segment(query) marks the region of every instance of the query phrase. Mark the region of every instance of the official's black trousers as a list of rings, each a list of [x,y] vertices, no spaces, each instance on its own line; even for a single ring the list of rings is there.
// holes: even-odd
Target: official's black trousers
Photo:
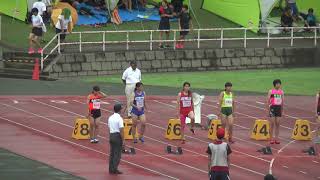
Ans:
[[[120,162],[122,150],[122,139],[120,133],[111,133],[110,136],[110,148],[109,165],[109,172],[112,173],[116,172],[118,170],[118,166]]]

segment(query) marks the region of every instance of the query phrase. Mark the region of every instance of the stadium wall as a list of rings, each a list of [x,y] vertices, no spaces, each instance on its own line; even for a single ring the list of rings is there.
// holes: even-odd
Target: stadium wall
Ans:
[[[147,51],[131,51],[98,53],[83,53],[65,54],[61,56],[57,63],[48,68],[50,73],[50,77],[55,78],[78,76],[91,76],[115,74],[121,73],[128,67],[131,60],[136,60],[140,69],[144,72],[167,72],[190,71],[203,71],[226,70],[261,69],[288,67],[297,67],[320,66],[320,59],[315,57],[320,57],[320,49],[314,48],[271,48],[267,49],[261,48],[257,48],[253,49],[215,49],[193,50],[185,50]]]

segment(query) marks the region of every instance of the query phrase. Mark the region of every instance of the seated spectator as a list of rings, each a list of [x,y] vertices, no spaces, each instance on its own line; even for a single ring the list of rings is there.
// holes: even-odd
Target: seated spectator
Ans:
[[[300,13],[300,14],[303,18],[304,19],[305,27],[309,28],[310,27],[315,27],[316,25],[316,18],[314,14],[314,10],[311,8],[308,10],[308,14]],[[312,29],[307,29],[310,30]]]
[[[281,27],[284,27],[284,32],[288,32],[290,31],[290,27],[292,27],[293,23],[293,19],[291,11],[292,10],[288,7],[286,7],[281,17]]]
[[[126,10],[130,11],[131,13],[132,11],[132,0],[122,0],[122,2],[124,5]]]
[[[296,4],[296,0],[286,0],[287,4],[287,7],[289,7],[291,11],[293,17],[298,19],[298,9]]]

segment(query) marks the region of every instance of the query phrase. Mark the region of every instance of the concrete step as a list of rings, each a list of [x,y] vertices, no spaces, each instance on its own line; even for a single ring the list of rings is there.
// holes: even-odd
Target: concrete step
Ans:
[[[9,68],[24,69],[33,69],[34,67],[34,63],[21,62],[9,61],[4,61],[4,66],[5,68]]]

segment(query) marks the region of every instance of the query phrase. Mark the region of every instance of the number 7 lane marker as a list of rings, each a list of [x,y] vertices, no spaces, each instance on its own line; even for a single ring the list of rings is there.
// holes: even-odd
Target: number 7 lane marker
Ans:
[[[109,154],[103,152],[86,146],[76,143],[60,137],[54,135],[40,130],[34,128],[20,123],[18,123],[3,117],[0,117],[0,119],[2,119],[6,121],[32,130],[40,133],[54,138],[65,142],[71,144],[75,146],[81,147],[81,148],[89,150],[102,154],[106,156],[109,156]],[[158,175],[166,177],[171,179],[178,180],[179,180],[178,178],[164,174],[158,171],[148,168],[145,167],[141,165],[125,160],[122,159],[120,160],[130,165],[146,170]],[[67,126],[69,125],[64,125]]]

